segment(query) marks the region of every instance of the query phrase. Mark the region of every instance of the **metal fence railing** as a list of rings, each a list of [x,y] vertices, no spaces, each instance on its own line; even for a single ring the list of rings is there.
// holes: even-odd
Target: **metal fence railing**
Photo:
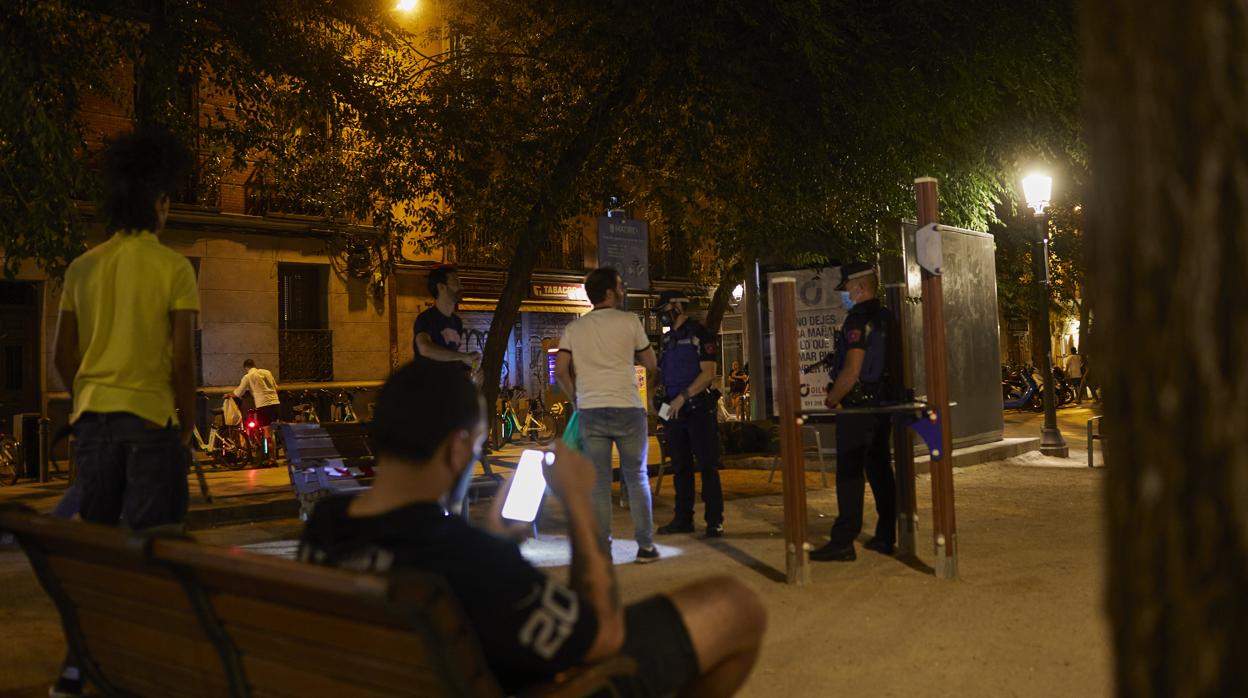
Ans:
[[[332,330],[279,330],[278,336],[279,362],[279,374],[283,381],[312,381],[316,382],[333,380],[333,345]]]

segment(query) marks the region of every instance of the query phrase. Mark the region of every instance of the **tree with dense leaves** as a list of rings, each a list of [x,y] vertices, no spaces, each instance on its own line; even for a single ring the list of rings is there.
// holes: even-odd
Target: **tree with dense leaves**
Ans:
[[[396,122],[392,109],[412,86],[404,68],[412,63],[410,38],[374,3],[321,0],[283,0],[245,9],[233,4],[174,0],[136,3],[125,0],[15,0],[0,7],[0,137],[0,215],[5,218],[5,272],[12,276],[25,260],[36,261],[54,278],[85,248],[86,221],[77,215],[77,202],[94,199],[95,178],[80,109],[87,93],[113,101],[140,126],[171,130],[196,148],[195,173],[178,197],[180,203],[213,205],[217,185],[228,170],[244,170],[254,164],[269,200],[297,201],[301,211],[333,221],[364,223],[379,231],[365,240],[383,262],[410,226],[393,208],[408,195],[387,135]],[[196,95],[210,91],[228,96],[229,109],[202,110]]]
[[[1144,6],[1124,0],[1081,3],[1082,70],[1091,184],[1084,210],[1092,262],[1090,279],[1096,315],[1093,337],[1103,389],[1104,430],[1114,441],[1105,449],[1108,577],[1105,594],[1111,625],[1119,696],[1248,696],[1245,590],[1248,586],[1248,447],[1243,434],[1248,419],[1247,312],[1248,211],[1248,131],[1245,68],[1248,64],[1248,19],[1241,5],[1203,0],[1155,2]]]

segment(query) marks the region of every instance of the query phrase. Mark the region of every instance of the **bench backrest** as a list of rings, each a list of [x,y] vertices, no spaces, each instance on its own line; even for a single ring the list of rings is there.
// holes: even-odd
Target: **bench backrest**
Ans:
[[[373,459],[368,423],[285,423],[279,426],[288,462],[294,464],[340,458],[352,462],[367,462]]]
[[[442,579],[420,574],[388,578],[256,555],[238,549],[203,545],[182,537],[152,536],[90,524],[69,522],[10,507],[0,509],[0,529],[12,532],[23,546],[42,585],[59,609],[68,641],[82,659],[83,669],[104,694],[167,696],[295,696],[324,695],[374,697],[408,695],[501,697],[502,693],[484,661],[473,632]]]

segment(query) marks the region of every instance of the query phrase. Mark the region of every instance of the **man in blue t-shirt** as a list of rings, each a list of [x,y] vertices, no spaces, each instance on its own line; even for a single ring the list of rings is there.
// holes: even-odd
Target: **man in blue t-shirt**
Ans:
[[[374,487],[358,495],[320,501],[306,526],[298,557],[304,561],[386,574],[416,571],[441,575],[449,584],[475,631],[487,662],[508,696],[573,667],[623,653],[638,661],[637,675],[616,681],[624,695],[665,696],[679,692],[695,695],[731,695],[747,678],[757,656],[767,618],[758,596],[734,577],[706,578],[626,606],[621,604],[611,559],[602,549],[589,494],[595,479],[594,467],[579,453],[559,443],[553,465],[546,467],[546,483],[562,505],[573,553],[566,585],[540,572],[523,558],[513,535],[529,526],[507,527],[498,516],[505,493],[499,495],[486,529],[443,513],[444,501],[467,472],[485,437],[484,409],[476,388],[463,373],[433,362],[419,360],[396,371],[379,393],[372,434],[378,457]],[[437,396],[437,400],[411,400],[417,391]]]
[[[462,352],[464,322],[456,312],[457,306],[462,297],[462,288],[455,265],[439,265],[430,272],[427,282],[429,293],[435,300],[434,305],[418,315],[413,326],[413,346],[414,356],[441,362],[461,362],[470,370],[475,370],[481,359],[480,352]]]

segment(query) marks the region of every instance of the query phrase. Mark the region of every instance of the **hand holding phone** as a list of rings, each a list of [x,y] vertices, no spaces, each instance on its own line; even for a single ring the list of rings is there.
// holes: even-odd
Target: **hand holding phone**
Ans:
[[[671,408],[670,403],[663,403],[660,407],[658,414],[659,419],[668,420],[671,414]]]

